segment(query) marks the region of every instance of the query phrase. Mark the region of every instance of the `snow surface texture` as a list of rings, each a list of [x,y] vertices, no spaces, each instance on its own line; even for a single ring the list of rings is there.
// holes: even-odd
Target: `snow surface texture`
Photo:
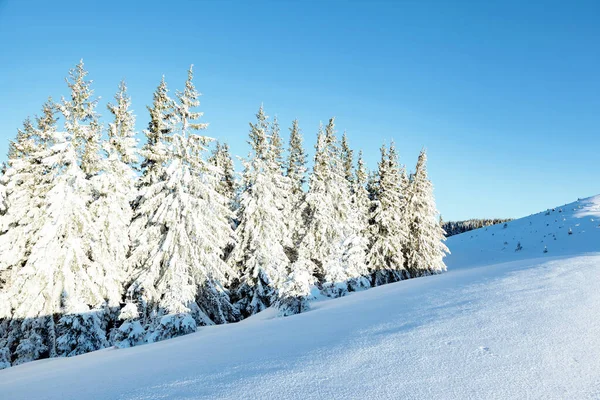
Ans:
[[[197,333],[158,343],[127,349],[106,349],[76,357],[40,360],[0,371],[0,391],[2,399],[143,399],[176,398],[196,399],[245,398],[275,399],[360,398],[436,398],[451,399],[514,398],[575,399],[600,398],[600,321],[597,311],[600,307],[600,195],[519,220],[454,236],[446,242],[453,254],[447,259],[448,273],[403,281],[338,298],[314,303],[310,312],[279,319],[271,308],[239,323],[199,328]],[[520,241],[522,250],[514,251]]]

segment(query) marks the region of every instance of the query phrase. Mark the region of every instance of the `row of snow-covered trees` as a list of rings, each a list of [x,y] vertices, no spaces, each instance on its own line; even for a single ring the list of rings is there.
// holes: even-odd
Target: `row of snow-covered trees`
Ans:
[[[444,233],[439,225],[424,151],[410,176],[399,164],[395,146],[383,146],[377,172],[368,174],[360,152],[356,165],[345,135],[338,141],[333,119],[319,128],[312,172],[307,180],[307,162],[298,121],[291,123],[288,151],[284,152],[278,120],[269,121],[261,106],[249,132],[250,151],[238,180],[227,144],[210,145],[211,139],[198,133],[208,126],[200,121],[199,103],[190,68],[184,90],[170,97],[164,77],[154,94],[144,145],[138,149],[134,118],[125,84],[121,83],[114,102],[107,106],[113,120],[106,127],[100,122],[95,99],[81,61],[67,79],[71,95],[59,102],[48,99],[39,117],[27,119],[9,148],[9,160],[0,182],[0,368],[46,357],[77,355],[114,344],[123,347],[155,341],[195,331],[198,326],[234,322],[274,305],[283,316],[303,312],[316,293],[337,298],[355,290],[444,271]]]
[[[513,221],[509,218],[505,219],[500,218],[486,219],[472,219],[461,221],[442,221],[440,217],[440,224],[442,228],[446,233],[446,237],[448,237],[466,232],[484,227],[493,225]]]

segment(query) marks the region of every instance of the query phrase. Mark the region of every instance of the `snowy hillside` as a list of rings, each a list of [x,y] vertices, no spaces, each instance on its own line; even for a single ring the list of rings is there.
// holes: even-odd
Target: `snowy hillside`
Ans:
[[[453,254],[447,258],[448,272],[440,275],[398,282],[339,298],[313,304],[310,312],[278,319],[271,308],[239,323],[200,328],[198,333],[162,342],[128,349],[107,349],[76,357],[41,360],[0,371],[1,399],[59,399],[256,398],[265,399],[298,398],[442,398],[446,399],[521,398],[583,399],[600,397],[600,317],[600,195],[508,223],[472,231],[450,238],[447,243]],[[519,241],[522,249],[515,252]]]
[[[451,237],[447,242],[452,254],[445,259],[449,269],[461,268],[471,266],[479,266],[530,258],[572,255],[600,251],[600,195],[598,195],[544,211],[530,216],[509,222],[475,230]],[[516,252],[519,242],[522,249]]]

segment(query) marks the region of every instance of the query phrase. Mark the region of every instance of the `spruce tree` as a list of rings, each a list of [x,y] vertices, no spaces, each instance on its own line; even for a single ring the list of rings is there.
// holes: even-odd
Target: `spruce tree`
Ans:
[[[256,116],[258,122],[250,124],[249,142],[252,149],[249,159],[245,161],[243,177],[243,190],[240,196],[240,206],[237,217],[239,222],[236,232],[238,242],[230,257],[231,263],[239,270],[240,279],[234,287],[238,306],[244,317],[256,313],[274,304],[289,272],[288,248],[292,247],[291,235],[286,219],[290,209],[288,193],[291,189],[291,180],[282,175],[281,166],[277,161],[279,149],[268,136],[268,122],[262,105]]]
[[[393,142],[388,152],[384,144],[381,148],[381,158],[377,175],[378,179],[375,197],[372,204],[370,234],[371,241],[368,256],[369,269],[372,275],[372,285],[376,286],[397,281],[408,277],[404,264],[403,250],[407,241],[408,233],[407,223],[403,215],[403,205],[405,199],[401,192],[402,175],[398,163],[398,158]]]
[[[352,197],[352,203],[355,209],[360,233],[366,238],[369,234],[369,222],[371,202],[367,188],[368,179],[368,175],[363,158],[362,151],[360,151],[358,155],[357,164],[354,181]]]
[[[47,101],[43,104],[41,115],[35,117],[35,124],[28,116],[23,124],[23,128],[18,129],[16,139],[9,141],[8,157],[9,161],[30,156],[34,153],[51,146],[52,142],[52,136],[50,133],[57,121],[56,116],[56,105],[50,96]]]
[[[42,210],[44,197],[50,187],[49,182],[43,180],[49,168],[42,163],[43,152],[52,142],[57,120],[55,116],[56,108],[50,99],[43,105],[42,116],[36,117],[37,127],[35,127],[29,118],[24,122],[24,128],[18,130],[16,141],[11,142],[9,153],[9,162],[10,168],[4,163],[2,178],[0,185],[2,200],[0,204],[0,249],[4,255],[0,261],[0,290],[8,278],[9,269],[17,271],[24,264],[31,249],[32,242],[26,239],[27,235],[34,235],[33,229]],[[13,208],[8,213],[8,207],[12,202]]]
[[[303,141],[297,118],[292,122],[292,126],[290,129],[290,134],[288,156],[286,176],[290,178],[292,182],[292,186],[293,194],[298,198],[303,192],[303,187],[306,182],[306,159],[307,157],[303,148]]]
[[[37,133],[31,120],[28,116],[23,123],[23,128],[18,129],[16,139],[9,141],[8,156],[9,161],[12,160],[25,157],[30,155],[38,149],[35,137]]]
[[[150,114],[150,121],[147,128],[143,131],[146,138],[146,142],[139,153],[145,158],[141,164],[142,174],[139,183],[140,187],[150,186],[162,179],[165,172],[165,166],[167,159],[167,151],[166,140],[171,134],[174,121],[174,102],[168,95],[169,91],[164,76],[154,93],[152,107],[147,107]]]
[[[271,125],[271,132],[269,140],[271,148],[271,151],[273,162],[278,165],[283,173],[284,168],[283,149],[283,143],[282,139],[280,135],[280,128],[278,120],[276,116],[275,116]]]
[[[89,206],[92,194],[91,187],[79,165],[78,153],[70,132],[63,135],[55,133],[56,145],[31,157],[39,161],[48,168],[36,185],[45,193],[41,197],[34,196],[41,206],[32,227],[20,238],[30,246],[28,257],[19,268],[18,274],[10,274],[10,283],[2,294],[6,297],[12,320],[8,343],[12,350],[15,364],[49,356],[78,354],[86,349],[98,349],[105,345],[106,331],[101,335],[105,340],[89,342],[90,333],[104,329],[99,318],[94,326],[88,325],[76,333],[63,329],[68,319],[77,318],[77,314],[86,313],[95,308],[100,309],[105,302],[106,287],[104,280],[106,273],[99,263],[90,258],[91,249],[97,236]],[[65,341],[65,335],[70,335],[74,347],[68,350],[59,344]],[[55,321],[55,315],[63,315]]]
[[[136,214],[131,226],[130,235],[133,241],[129,262],[135,272],[127,293],[128,309],[132,309],[131,303],[137,302],[139,324],[146,332],[147,340],[155,341],[195,331],[197,325],[205,325],[235,321],[239,318],[230,303],[225,287],[233,272],[223,260],[223,249],[230,245],[233,238],[233,232],[229,223],[230,214],[225,197],[217,192],[218,182],[203,157],[209,138],[193,133],[207,126],[197,121],[203,114],[194,110],[199,104],[199,95],[193,84],[193,73],[190,67],[184,92],[177,92],[178,101],[174,109],[173,133],[165,138],[163,129],[154,138],[153,149],[164,150],[164,157],[148,159],[159,162],[149,164],[157,170],[164,168],[164,172],[154,175],[146,186],[142,186]],[[140,332],[132,322],[132,313],[121,313],[127,327],[120,327],[117,339],[131,343],[139,340]],[[156,109],[164,111],[163,104],[156,104],[151,110],[154,119]]]
[[[445,235],[437,220],[438,212],[436,208],[433,193],[433,186],[428,178],[426,168],[427,156],[425,150],[421,150],[420,154],[409,184],[406,207],[406,215],[409,231],[408,239],[405,250],[406,268],[412,277],[439,273],[447,270],[442,258],[450,252],[443,242],[445,241]]]
[[[108,138],[102,145],[106,156],[102,161],[101,173],[92,178],[94,193],[94,200],[91,207],[98,236],[92,250],[93,258],[103,265],[103,269],[105,273],[103,286],[107,292],[104,294],[110,307],[116,309],[120,302],[122,294],[122,287],[126,278],[125,266],[130,246],[129,229],[133,214],[131,204],[137,196],[136,187],[136,176],[134,168],[137,163],[137,144],[135,126],[135,118],[130,108],[131,101],[127,93],[127,88],[125,82],[121,82],[115,98],[116,104],[108,103],[108,109],[114,119],[109,123]]]
[[[4,164],[1,184],[0,241],[0,318],[0,368],[9,367],[12,361],[16,364],[37,359],[49,354],[47,342],[50,330],[54,338],[53,318],[25,318],[22,313],[19,317],[14,312],[13,297],[20,294],[20,289],[15,286],[19,274],[27,262],[29,255],[43,225],[43,214],[46,194],[52,186],[52,175],[48,173],[51,169],[43,162],[49,152],[35,142],[34,137],[54,136],[55,126],[47,126],[48,132],[41,132],[35,129],[30,120],[25,123],[25,128],[30,134],[26,135],[20,130],[9,154],[9,166]]]
[[[5,259],[1,270],[7,287],[2,292],[3,301],[2,314],[12,319],[5,342],[12,354],[13,362],[17,364],[42,357],[75,354],[106,345],[104,318],[100,317],[75,332],[64,327],[69,325],[68,320],[78,319],[92,310],[100,315],[111,291],[105,279],[109,273],[92,255],[98,235],[90,208],[94,193],[90,178],[101,168],[98,150],[101,129],[95,110],[97,100],[93,99],[89,81],[84,80],[87,74],[81,61],[66,80],[71,91],[70,100],[63,100],[59,108],[65,120],[65,132],[56,132],[54,106],[50,101],[44,106],[43,115],[36,119],[38,128],[33,140],[37,145],[11,161],[7,197],[9,208],[27,215],[6,214],[1,225],[6,228],[1,240],[0,247],[10,246],[12,257]],[[99,341],[92,341],[93,332],[102,332]],[[64,347],[64,343],[72,343],[71,348]],[[18,228],[12,221],[20,220]]]
[[[335,135],[335,125],[332,117],[323,133],[322,127],[318,135],[314,166],[310,181],[310,185],[302,211],[304,224],[302,237],[298,250],[299,262],[305,265],[308,260],[314,264],[313,271],[324,294],[337,297],[353,291],[368,287],[367,273],[365,259],[366,240],[360,233],[359,221],[351,202],[351,187],[344,174],[342,159]]]
[[[354,188],[354,168],[353,151],[350,147],[348,141],[346,132],[344,132],[341,142],[341,146],[340,150],[341,152],[341,161],[344,173],[344,176],[350,185],[353,190]]]
[[[210,158],[208,160],[210,164],[217,168],[216,171],[218,172],[217,176],[219,183],[217,190],[220,194],[226,197],[229,201],[230,206],[233,206],[235,199],[237,188],[237,184],[235,178],[235,172],[233,160],[231,156],[228,144],[216,141],[215,146]]]
[[[59,107],[65,121],[65,129],[72,135],[72,139],[78,154],[78,158],[82,170],[88,177],[97,173],[100,167],[100,141],[102,128],[98,120],[98,116],[96,112],[96,107],[99,99],[93,99],[93,91],[91,88],[92,81],[85,80],[89,72],[85,70],[83,60],[73,69],[69,71],[69,77],[66,81],[71,91],[70,100],[63,99]]]

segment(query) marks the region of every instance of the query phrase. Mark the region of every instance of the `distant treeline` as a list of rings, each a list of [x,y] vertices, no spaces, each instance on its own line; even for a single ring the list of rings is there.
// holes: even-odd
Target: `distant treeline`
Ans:
[[[442,227],[446,233],[446,237],[448,237],[459,234],[476,229],[488,226],[508,222],[513,220],[511,218],[505,219],[499,219],[471,219],[463,221],[454,221],[442,222]]]

